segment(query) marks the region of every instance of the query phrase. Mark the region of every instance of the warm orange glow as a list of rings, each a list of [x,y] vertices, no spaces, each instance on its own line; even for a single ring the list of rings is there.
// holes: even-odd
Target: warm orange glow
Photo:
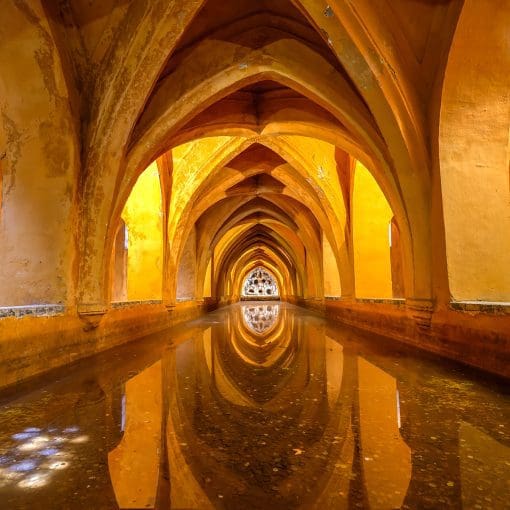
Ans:
[[[393,298],[392,288],[389,237],[389,227],[393,214],[391,209],[379,186],[371,174],[359,161],[355,169],[353,200],[353,233],[355,278],[356,284],[356,296],[360,298]]]
[[[323,235],[323,262],[324,284],[324,295],[327,296],[337,297],[341,296],[341,284],[337,261],[330,244],[326,237]]]
[[[127,228],[128,239],[127,246],[128,250],[127,265],[127,300],[140,300],[161,299],[162,279],[162,258],[163,254],[162,237],[161,192],[159,176],[157,165],[154,163],[141,174],[134,187],[125,206],[122,216]]]

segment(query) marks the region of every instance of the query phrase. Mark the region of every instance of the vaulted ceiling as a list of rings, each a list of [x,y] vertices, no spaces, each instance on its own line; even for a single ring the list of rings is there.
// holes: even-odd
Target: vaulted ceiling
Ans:
[[[352,248],[350,244],[350,193],[353,161],[359,160],[371,170],[392,207],[404,237],[408,295],[430,295],[430,234],[422,219],[430,207],[430,173],[429,116],[434,114],[434,95],[462,2],[449,0],[347,1],[288,0],[126,1],[71,0],[45,4],[58,45],[80,132],[84,232],[80,282],[82,302],[101,301],[107,287],[109,255],[118,218],[137,176],[157,157],[169,176],[168,232],[171,251],[168,274],[175,274],[190,230],[197,228],[199,269],[204,273],[216,246],[220,246],[218,266],[226,274],[233,271],[236,261],[272,263],[306,294],[320,292],[320,279],[312,267],[320,265],[321,238],[325,235],[334,250],[347,294],[352,293]],[[96,283],[93,274],[105,275]]]

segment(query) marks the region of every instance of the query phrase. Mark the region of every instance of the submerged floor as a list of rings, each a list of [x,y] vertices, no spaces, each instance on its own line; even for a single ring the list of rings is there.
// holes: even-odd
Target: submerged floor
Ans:
[[[110,509],[114,508],[231,509],[453,508],[496,509],[507,508],[510,492],[510,398],[504,388],[460,366],[389,345],[381,339],[367,337],[318,318],[291,305],[246,303],[221,310],[164,335],[136,342],[34,382],[16,393],[0,395],[0,509]]]

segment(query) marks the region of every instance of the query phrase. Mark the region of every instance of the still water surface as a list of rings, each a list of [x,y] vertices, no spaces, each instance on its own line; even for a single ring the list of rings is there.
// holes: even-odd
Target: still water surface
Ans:
[[[242,509],[438,509],[442,508],[493,509],[510,508],[510,399],[506,387],[456,364],[441,361],[325,321],[291,305],[247,303],[219,311],[170,332],[130,344],[34,382],[15,395],[0,393],[0,509]]]

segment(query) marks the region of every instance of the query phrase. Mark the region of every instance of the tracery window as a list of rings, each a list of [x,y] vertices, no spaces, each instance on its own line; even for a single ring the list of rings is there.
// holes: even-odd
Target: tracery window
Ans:
[[[278,297],[279,295],[278,285],[273,276],[268,271],[261,267],[257,267],[247,276],[243,285],[242,292],[243,297],[263,298],[274,297]]]

